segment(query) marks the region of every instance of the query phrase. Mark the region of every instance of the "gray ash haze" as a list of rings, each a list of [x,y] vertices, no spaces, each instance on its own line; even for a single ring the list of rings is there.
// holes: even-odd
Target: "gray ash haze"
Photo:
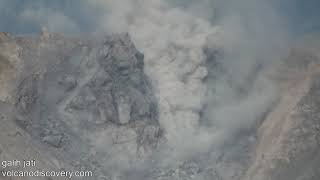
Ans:
[[[90,33],[100,30],[99,25],[105,21],[105,15],[112,13],[106,10],[106,6],[100,6],[98,0],[91,1],[83,0],[58,0],[54,1],[44,0],[26,0],[22,1],[18,0],[0,0],[0,6],[1,21],[0,28],[3,31],[18,33],[32,33],[39,32],[42,26],[46,26],[52,31],[75,33],[85,32]],[[317,0],[308,0],[304,1],[294,0],[265,1],[259,0],[247,0],[241,1],[229,0],[225,1],[221,0],[203,0],[199,1],[185,0],[174,0],[167,1],[172,8],[183,8],[188,10],[192,10],[194,14],[208,19],[215,24],[214,19],[232,14],[237,15],[241,14],[245,16],[250,15],[247,13],[253,13],[260,18],[271,16],[274,12],[270,11],[263,7],[265,2],[267,6],[272,6],[278,16],[285,19],[286,24],[290,27],[290,31],[295,33],[308,32],[317,30],[319,25],[317,19],[319,15],[318,9],[320,5]],[[123,7],[129,6],[126,2]],[[129,4],[134,2],[135,1],[129,1]]]
[[[246,150],[256,139],[256,128],[264,117],[279,99],[279,93],[275,84],[269,77],[272,71],[268,68],[276,63],[288,53],[291,43],[302,36],[307,32],[317,31],[319,26],[318,17],[320,3],[315,0],[298,1],[280,0],[145,0],[0,0],[0,31],[8,32],[19,36],[39,34],[44,27],[50,32],[59,33],[72,37],[96,38],[119,33],[128,33],[137,49],[144,54],[144,71],[149,78],[158,103],[159,123],[164,133],[164,142],[155,155],[154,159],[141,163],[139,168],[125,167],[123,171],[129,174],[135,174],[131,179],[141,179],[149,176],[149,168],[161,167],[168,168],[179,166],[179,162],[193,161],[208,167],[220,161],[219,157],[226,156],[235,161],[247,155]],[[248,165],[244,162],[238,166],[228,165],[219,172],[223,178],[228,179],[230,171],[236,173]],[[207,179],[199,175],[198,180]]]

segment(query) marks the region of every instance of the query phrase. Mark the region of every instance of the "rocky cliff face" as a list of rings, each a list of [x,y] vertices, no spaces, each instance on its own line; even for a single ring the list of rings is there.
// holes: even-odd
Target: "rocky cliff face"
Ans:
[[[277,79],[280,89],[281,97],[278,103],[268,115],[261,126],[258,130],[259,134],[255,150],[255,154],[251,165],[244,179],[253,180],[294,180],[314,180],[320,178],[319,169],[319,137],[320,133],[319,128],[319,85],[319,56],[318,52],[319,46],[314,40],[308,39],[291,50],[290,55],[278,67],[278,72],[272,75]]]
[[[52,164],[54,168],[68,167],[72,169],[83,168],[97,172],[95,179],[99,176],[108,176],[111,172],[120,171],[148,157],[157,146],[161,137],[161,131],[158,121],[158,112],[157,103],[150,82],[144,72],[144,56],[135,47],[127,34],[109,36],[102,40],[90,41],[74,38],[67,38],[54,34],[44,33],[39,37],[10,37],[4,34],[1,40],[1,69],[2,81],[7,85],[2,87],[1,95],[4,108],[1,109],[2,123],[9,123],[13,126],[17,125],[15,133],[30,137],[33,150],[40,153],[44,153],[47,157],[42,160]],[[10,151],[20,146],[15,144],[4,148]],[[3,153],[1,159],[6,159],[7,154]],[[28,144],[26,148],[32,148]],[[7,136],[5,132],[3,137]],[[14,157],[19,154],[13,154]]]

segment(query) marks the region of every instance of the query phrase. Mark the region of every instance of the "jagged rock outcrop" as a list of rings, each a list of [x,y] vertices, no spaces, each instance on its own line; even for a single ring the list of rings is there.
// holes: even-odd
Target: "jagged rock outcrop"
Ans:
[[[46,33],[45,35],[28,37],[9,37],[0,43],[1,53],[0,66],[7,71],[11,67],[17,71],[11,71],[10,75],[16,78],[10,81],[11,89],[7,89],[2,93],[13,99],[5,103],[9,110],[12,114],[6,114],[7,120],[15,123],[21,130],[30,136],[37,150],[47,152],[48,157],[57,160],[56,168],[69,168],[73,169],[84,168],[88,170],[94,170],[97,174],[92,178],[96,180],[98,176],[108,176],[112,172],[120,171],[148,157],[158,144],[161,137],[161,130],[159,126],[157,103],[153,93],[152,87],[147,77],[144,73],[144,56],[134,46],[128,34],[124,34],[108,36],[102,40],[87,40],[79,38],[68,38],[55,34]],[[16,65],[11,65],[11,60],[4,53],[9,54],[20,62]],[[20,50],[9,52],[5,49],[9,44]]]

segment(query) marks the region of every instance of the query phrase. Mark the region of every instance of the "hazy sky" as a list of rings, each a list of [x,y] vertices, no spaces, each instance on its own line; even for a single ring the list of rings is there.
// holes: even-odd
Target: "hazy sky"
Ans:
[[[49,26],[49,29],[56,31],[62,31],[71,33],[76,32],[90,32],[94,31],[96,26],[99,22],[99,18],[101,14],[105,13],[104,10],[97,7],[90,6],[86,0],[5,0],[0,0],[0,31],[3,31],[19,33],[30,33],[39,31],[40,27],[44,25]],[[320,0],[273,0],[274,5],[285,18],[286,18],[292,32],[297,33],[313,31],[319,29],[320,29],[320,23],[319,19],[320,15]],[[185,3],[189,3],[193,0],[180,0],[177,4],[181,5]],[[231,2],[234,0],[224,0],[223,3],[230,1]],[[239,0],[237,1],[240,3],[243,1]]]
[[[277,2],[278,8],[282,10],[283,14],[287,17],[290,22],[292,30],[293,29],[295,29],[295,32],[299,32],[300,33],[304,32],[317,31],[320,29],[320,20],[319,22],[320,14],[320,1],[318,0],[281,0]]]

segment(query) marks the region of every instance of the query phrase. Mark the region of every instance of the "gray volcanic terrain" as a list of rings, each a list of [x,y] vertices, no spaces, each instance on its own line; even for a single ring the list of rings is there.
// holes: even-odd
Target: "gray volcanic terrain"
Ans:
[[[260,180],[279,179],[316,180],[319,176],[319,126],[318,118],[319,108],[317,93],[319,89],[319,67],[318,46],[308,38],[290,50],[287,58],[267,68],[266,75],[278,89],[279,96],[262,116],[258,116],[258,124],[252,126],[250,132],[246,130],[237,132],[237,137],[209,150],[189,154],[182,159],[169,154],[171,150],[164,129],[159,122],[159,103],[154,93],[154,89],[148,77],[144,72],[144,55],[136,49],[128,34],[124,34],[107,36],[100,40],[84,40],[80,38],[68,38],[58,34],[44,32],[39,36],[16,37],[5,33],[1,34],[1,81],[4,85],[1,90],[1,160],[23,159],[30,158],[35,159],[40,167],[49,170],[67,169],[72,170],[86,169],[94,172],[94,176],[86,179],[179,179]],[[208,53],[208,65],[219,60],[221,50],[217,49]],[[177,158],[174,163],[166,158]],[[221,68],[215,65],[217,71]],[[207,75],[213,76],[214,72]]]
[[[59,167],[69,166],[76,168],[83,166],[102,174],[107,171],[113,171],[107,166],[119,164],[120,168],[127,164],[126,160],[138,161],[137,157],[144,157],[157,146],[161,137],[161,130],[159,126],[157,102],[154,95],[148,78],[143,71],[144,64],[143,55],[134,46],[127,34],[106,37],[104,41],[98,42],[82,41],[78,39],[68,39],[57,35],[44,33],[41,37],[13,37],[3,34],[7,39],[1,42],[2,46],[12,45],[12,47],[18,49],[17,54],[9,54],[19,58],[19,64],[13,64],[11,57],[2,57],[3,66],[11,67],[10,76],[15,77],[10,83],[12,88],[3,91],[5,98],[2,105],[7,107],[3,114],[3,121],[11,121],[32,139],[34,146],[39,148],[40,152],[45,151],[59,162]],[[116,160],[123,158],[123,163]]]
[[[26,0],[22,2],[15,0],[0,0],[0,180],[62,180],[66,179],[111,180],[320,180],[320,44],[316,8],[318,3],[311,1],[303,3],[294,1],[230,0],[172,0],[58,0],[54,1]]]

